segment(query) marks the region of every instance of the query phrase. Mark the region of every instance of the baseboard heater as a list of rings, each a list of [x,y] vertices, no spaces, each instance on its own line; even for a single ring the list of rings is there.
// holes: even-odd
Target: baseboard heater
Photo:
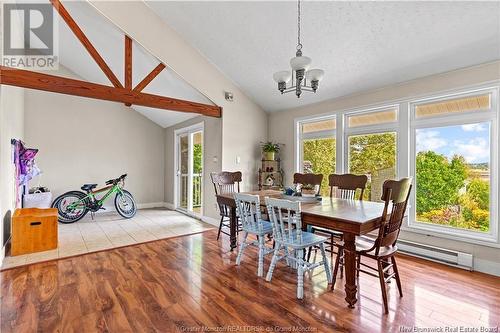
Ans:
[[[472,254],[440,248],[423,244],[403,240],[399,240],[397,244],[399,251],[406,254],[437,262],[468,270],[473,270],[473,256]]]

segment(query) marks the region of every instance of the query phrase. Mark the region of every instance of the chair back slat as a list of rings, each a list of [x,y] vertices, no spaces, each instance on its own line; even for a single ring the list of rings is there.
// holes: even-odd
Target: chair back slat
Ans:
[[[262,222],[260,206],[260,199],[258,195],[254,195],[238,193],[234,193],[234,195],[236,206],[242,225],[243,230],[256,230],[262,233]]]
[[[295,173],[293,177],[293,183],[296,184],[304,185],[308,184],[316,186],[316,194],[319,194],[321,189],[321,184],[323,179],[323,175],[321,174],[311,174]]]
[[[273,232],[275,240],[279,242],[288,242],[290,243],[300,241],[302,237],[301,209],[300,202],[293,202],[288,200],[278,199],[266,197],[265,199],[269,218],[273,226]]]
[[[411,178],[404,178],[398,181],[394,180],[386,180],[383,185],[383,193],[382,198],[385,202],[385,209],[382,217],[382,221],[376,241],[376,253],[377,255],[381,247],[394,246],[397,241],[406,210],[412,186],[411,182],[412,182]],[[388,207],[392,204],[389,216],[388,212]]]
[[[223,171],[219,173],[214,172],[210,173],[211,180],[214,186],[214,190],[216,195],[222,194],[235,193],[240,193],[240,183],[242,179],[242,173],[238,171],[236,172],[231,172]],[[218,204],[219,210],[221,216],[229,216],[229,209],[226,205]]]
[[[333,197],[345,199],[355,199],[357,190],[360,190],[359,200],[363,200],[363,195],[366,185],[368,179],[366,175],[340,174],[329,174],[330,197]]]

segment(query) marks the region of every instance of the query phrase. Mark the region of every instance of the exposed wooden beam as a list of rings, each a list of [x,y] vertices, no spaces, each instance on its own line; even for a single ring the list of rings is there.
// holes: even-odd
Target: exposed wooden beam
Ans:
[[[123,86],[107,64],[77,24],[66,9],[59,0],[50,0],[54,8],[57,10],[68,26],[72,31],[85,48],[114,86],[122,88]]]
[[[160,63],[133,89],[134,91],[139,92],[143,90],[166,66],[162,63]]]
[[[139,92],[121,87],[114,87],[51,75],[24,70],[0,66],[0,84],[3,84],[20,87],[78,96],[123,103],[127,103],[168,110],[200,114],[215,117],[221,117],[221,107],[167,97]]]
[[[124,49],[125,53],[124,66],[125,66],[124,71],[124,85],[126,89],[132,89],[132,40],[129,36],[125,35],[125,42]],[[130,102],[125,104],[127,106],[131,106]]]

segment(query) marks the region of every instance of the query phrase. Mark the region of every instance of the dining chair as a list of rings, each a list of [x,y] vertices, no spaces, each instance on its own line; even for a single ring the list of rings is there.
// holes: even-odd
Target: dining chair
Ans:
[[[267,281],[271,281],[274,270],[279,260],[285,259],[286,263],[297,269],[297,299],[303,299],[304,272],[310,271],[319,266],[323,265],[327,276],[328,283],[331,283],[332,279],[330,267],[326,258],[324,243],[328,238],[308,232],[302,230],[301,213],[301,207],[300,202],[265,197],[268,212],[273,228],[273,234],[275,242],[274,252],[271,263],[266,278]],[[319,246],[322,256],[321,262],[311,264],[304,259],[304,250],[312,246]],[[279,255],[281,250],[283,250],[283,255]]]
[[[236,193],[240,193],[240,183],[242,180],[242,173],[238,171],[232,172],[223,171],[219,173],[214,172],[210,173],[211,180],[214,186],[215,194],[217,195],[221,194]],[[226,231],[222,230],[222,228],[229,229],[230,227],[230,207],[220,204],[218,206],[221,218],[220,222],[217,236],[217,240],[219,240],[221,232],[227,235],[230,235],[230,233]],[[239,223],[237,228],[237,232],[241,231],[241,223]]]
[[[317,189],[316,194],[319,194],[321,189],[321,184],[323,179],[323,175],[321,174],[296,173],[295,173],[293,177],[293,183],[296,184],[304,185],[308,184],[312,185],[317,186]]]
[[[376,239],[362,236],[356,238],[356,273],[358,277],[360,272],[379,278],[381,287],[385,313],[388,313],[388,306],[386,285],[393,277],[396,281],[400,297],[403,297],[401,282],[395,256],[397,252],[397,241],[406,210],[412,186],[411,182],[411,178],[404,178],[398,181],[394,180],[386,180],[383,185],[383,192],[382,199],[385,203],[380,225]],[[334,288],[336,276],[339,266],[344,265],[344,255],[338,255],[336,261],[333,275],[332,290]],[[369,258],[376,261],[377,268],[361,262],[361,258]],[[343,248],[343,243],[337,243],[340,252]],[[368,268],[370,271],[363,269]]]
[[[355,200],[357,196],[358,200],[363,200],[363,195],[368,179],[367,175],[341,174],[331,174],[329,176],[330,198],[338,198]],[[332,266],[333,264],[333,255],[339,253],[334,250],[335,241],[343,241],[343,235],[341,232],[329,229],[318,227],[311,227],[310,231],[314,233],[318,232],[329,237],[330,241],[326,243],[326,250],[331,253]],[[308,249],[307,260],[310,261],[311,249]],[[342,278],[343,274],[343,270],[341,266],[340,277]],[[359,196],[355,195],[359,192]]]
[[[243,237],[236,260],[236,264],[240,265],[244,250],[250,245],[254,245],[258,246],[258,267],[257,276],[263,277],[264,256],[269,253],[273,252],[274,248],[266,248],[265,243],[265,236],[273,234],[273,229],[272,224],[268,221],[264,221],[261,216],[260,204],[260,200],[258,195],[235,193],[234,196],[238,214],[242,224]],[[257,237],[257,240],[249,241],[247,239],[249,234]]]

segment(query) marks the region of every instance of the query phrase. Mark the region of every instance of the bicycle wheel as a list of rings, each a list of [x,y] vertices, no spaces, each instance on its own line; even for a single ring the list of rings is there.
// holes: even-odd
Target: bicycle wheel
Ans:
[[[68,224],[73,223],[83,218],[89,211],[85,200],[81,200],[87,197],[85,193],[77,191],[70,191],[56,198],[52,204],[52,207],[58,209],[58,222]],[[82,201],[75,205],[73,205],[80,201]]]
[[[122,193],[117,193],[115,197],[115,207],[118,213],[123,217],[129,219],[127,218],[132,218],[136,213],[137,209],[135,201],[131,193],[125,190],[122,190]]]

